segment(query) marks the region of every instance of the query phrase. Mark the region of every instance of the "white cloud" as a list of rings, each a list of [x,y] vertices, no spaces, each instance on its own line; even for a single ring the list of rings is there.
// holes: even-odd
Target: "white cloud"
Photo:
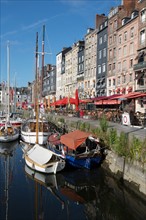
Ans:
[[[23,26],[22,29],[23,30],[27,30],[32,29],[40,25],[41,24],[45,23],[45,21],[46,23],[48,19],[42,19],[44,20],[40,20],[34,23],[27,26]]]

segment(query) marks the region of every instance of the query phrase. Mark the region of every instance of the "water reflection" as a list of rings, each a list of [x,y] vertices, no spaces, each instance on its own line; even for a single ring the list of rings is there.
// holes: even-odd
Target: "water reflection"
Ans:
[[[0,143],[0,195],[2,206],[1,212],[0,212],[3,217],[4,215],[6,220],[8,219],[9,205],[9,189],[11,185],[12,181],[13,171],[13,162],[12,157],[14,156],[15,150],[19,145],[20,144],[16,141],[8,143]],[[0,219],[2,219],[1,217],[0,215]]]
[[[84,170],[71,170],[63,171],[54,175],[48,175],[39,173],[32,170],[25,165],[25,163],[21,147],[17,142],[9,145],[5,144],[0,145],[0,219],[13,220],[49,220],[73,220],[77,219],[84,220],[94,220],[98,219],[103,220],[124,220],[128,219],[137,220],[142,220],[146,219],[146,215],[145,202],[131,193],[130,191],[126,189],[106,173],[101,167],[92,171]]]
[[[78,170],[63,172],[56,175],[49,175],[41,174],[32,170],[25,166],[25,172],[28,178],[31,178],[34,182],[38,184],[36,189],[39,189],[39,186],[44,186],[51,194],[54,198],[55,204],[59,203],[57,207],[60,207],[60,219],[99,219],[103,220],[112,219],[127,219],[132,218],[133,220],[140,219],[145,219],[146,214],[144,202],[133,199],[133,195],[129,192],[119,187],[117,183],[113,179],[106,175],[102,169],[94,170],[90,171],[86,170]],[[40,212],[42,213],[37,213],[39,217],[38,219],[45,219],[45,212]],[[39,195],[39,203],[41,197],[39,194],[43,195],[43,191],[38,191],[37,195]],[[34,211],[38,211],[40,207],[36,207]],[[36,204],[38,205],[38,201],[35,200]],[[50,214],[47,211],[46,216]],[[39,218],[43,214],[43,218]],[[59,219],[57,215],[55,219]],[[35,194],[35,199],[37,198]]]

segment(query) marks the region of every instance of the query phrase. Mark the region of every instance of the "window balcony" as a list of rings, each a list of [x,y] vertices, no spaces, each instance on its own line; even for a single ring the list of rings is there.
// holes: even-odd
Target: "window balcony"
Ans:
[[[145,61],[135,64],[133,69],[136,71],[140,71],[141,70],[146,69],[146,61]]]

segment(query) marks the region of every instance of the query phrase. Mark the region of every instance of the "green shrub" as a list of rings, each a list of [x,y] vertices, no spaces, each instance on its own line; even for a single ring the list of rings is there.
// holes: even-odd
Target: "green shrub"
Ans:
[[[81,131],[85,131],[85,123],[84,122],[80,124],[80,129]]]
[[[85,131],[87,131],[87,133],[90,129],[90,123],[85,122]]]
[[[113,148],[115,151],[119,156],[123,156],[127,157],[128,156],[129,144],[128,136],[123,132],[121,132],[116,141],[115,145],[113,145]]]
[[[140,141],[138,138],[134,137],[133,138],[130,144],[129,156],[131,160],[136,160],[141,161],[142,157],[143,145],[143,141]]]
[[[105,115],[103,115],[100,120],[100,127],[103,132],[107,132],[108,126],[108,121],[106,119]]]
[[[108,144],[112,150],[113,147],[114,149],[115,144],[116,144],[118,139],[117,130],[113,128],[111,129],[109,129],[108,136]]]

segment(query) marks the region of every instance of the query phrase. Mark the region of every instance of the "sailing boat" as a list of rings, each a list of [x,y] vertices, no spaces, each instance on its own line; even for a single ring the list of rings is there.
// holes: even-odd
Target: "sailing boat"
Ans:
[[[36,114],[35,125],[36,127],[34,131],[32,132],[36,135],[34,137],[36,138],[35,143],[35,145],[31,148],[27,150],[26,151],[24,154],[25,161],[28,166],[32,169],[40,172],[47,173],[53,173],[55,174],[65,168],[65,161],[62,159],[56,154],[48,149],[43,147],[44,146],[40,146],[43,142],[39,145],[39,140],[44,140],[43,137],[43,132],[40,133],[39,128],[39,114],[38,95],[38,70],[37,66],[38,58],[38,34],[37,32],[36,39]],[[21,135],[22,134],[23,136],[24,127],[22,127]],[[48,140],[48,132],[46,135]],[[31,135],[31,131],[29,134]],[[41,139],[40,137],[41,134]]]
[[[7,87],[7,111],[6,120],[3,126],[0,127],[0,142],[9,142],[17,140],[19,137],[19,130],[12,125],[10,119],[10,62],[9,43],[8,41],[7,48],[7,76],[8,80]]]
[[[47,143],[48,137],[51,132],[50,133],[50,128],[49,123],[41,114],[40,116],[39,107],[38,98],[39,88],[38,83],[39,85],[38,62],[38,34],[37,32],[36,41],[36,56],[35,54],[36,61],[36,65],[35,84],[35,96],[36,94],[35,101],[35,118],[31,118],[27,120],[22,124],[21,129],[21,140],[25,142],[25,143],[34,144],[36,143],[36,137],[37,139],[38,144],[43,145]],[[42,54],[44,54],[43,52]],[[44,42],[44,39],[43,40]]]

